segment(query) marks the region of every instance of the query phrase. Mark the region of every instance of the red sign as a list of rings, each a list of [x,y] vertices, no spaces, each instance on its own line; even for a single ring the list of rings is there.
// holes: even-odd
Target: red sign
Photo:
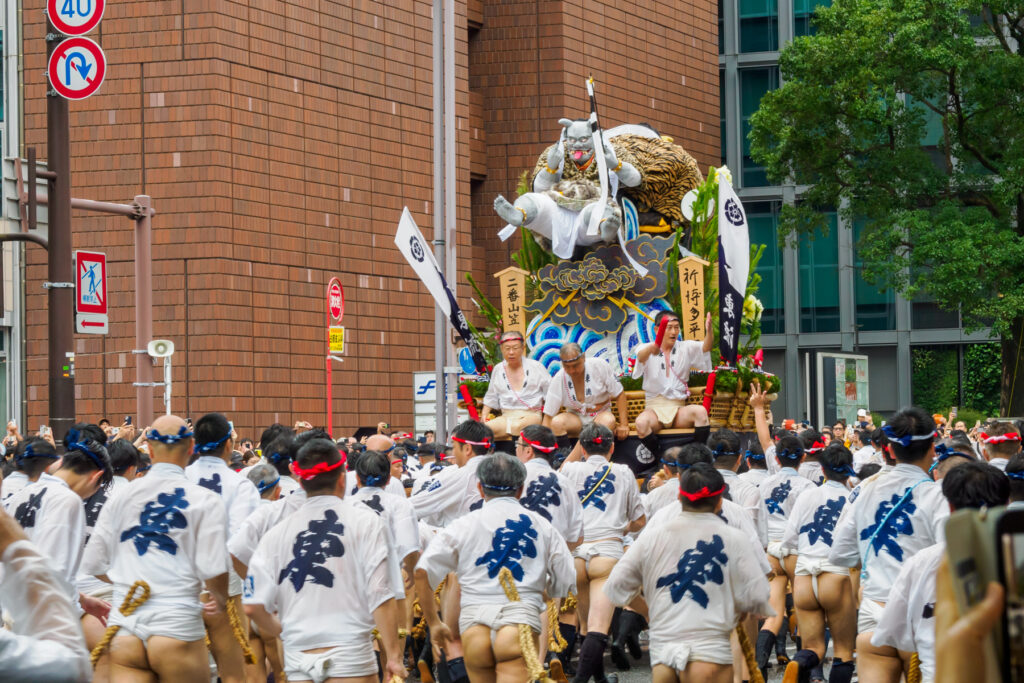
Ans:
[[[106,61],[103,51],[98,44],[86,37],[76,37],[66,39],[58,45],[49,58],[47,71],[50,84],[59,95],[67,99],[78,100],[87,98],[96,92],[102,84],[105,77]]]
[[[47,14],[55,29],[60,33],[70,36],[84,35],[96,28],[102,19],[105,7],[105,0],[47,0]]]
[[[90,313],[107,314],[108,310],[107,299],[107,285],[106,258],[105,254],[96,252],[76,251],[77,268],[76,301],[76,313]]]
[[[337,277],[330,279],[327,290],[327,305],[329,314],[333,320],[340,322],[343,316],[345,303],[343,288]]]

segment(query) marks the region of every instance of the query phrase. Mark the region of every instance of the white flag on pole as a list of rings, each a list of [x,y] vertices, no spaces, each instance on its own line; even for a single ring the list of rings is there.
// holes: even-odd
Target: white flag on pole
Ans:
[[[429,244],[422,235],[406,206],[403,211],[395,237],[395,242],[401,252],[428,290],[446,317],[450,316],[451,308],[446,284],[443,279]]]
[[[719,334],[721,354],[727,362],[735,364],[737,360],[740,323],[749,272],[749,256],[750,252],[748,224],[742,204],[725,175],[719,173],[718,211],[719,257],[719,288],[720,298],[719,321]]]

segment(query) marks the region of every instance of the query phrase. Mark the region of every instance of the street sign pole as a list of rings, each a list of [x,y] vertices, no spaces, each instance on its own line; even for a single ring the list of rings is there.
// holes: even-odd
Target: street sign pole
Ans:
[[[344,292],[339,279],[333,276],[328,283],[326,292],[327,334],[327,348],[325,356],[326,396],[326,428],[329,435],[333,437],[332,366],[332,360],[342,361],[340,357],[333,355],[334,350],[331,343],[332,335],[332,327],[341,321],[344,311]]]
[[[69,101],[51,90],[47,92],[47,143],[48,169],[56,175],[49,188],[49,222],[48,277],[48,327],[49,419],[55,441],[60,442],[75,421],[75,389],[73,343],[74,298],[71,244],[71,187],[69,136]],[[60,37],[48,17],[47,26],[48,57],[55,50]]]

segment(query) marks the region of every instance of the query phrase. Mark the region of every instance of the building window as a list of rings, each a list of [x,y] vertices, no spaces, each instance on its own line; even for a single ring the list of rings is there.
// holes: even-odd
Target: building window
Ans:
[[[827,6],[831,6],[831,0],[794,0],[794,35],[799,36],[812,35],[817,31],[813,24],[813,14],[817,7]]]
[[[779,83],[779,71],[777,66],[758,68],[748,68],[739,70],[741,108],[742,118],[742,140],[743,158],[742,181],[743,187],[764,186],[768,184],[764,167],[756,164],[750,156],[750,142],[748,138],[751,129],[750,118],[758,109],[761,99],[766,93],[778,87]]]
[[[837,216],[835,212],[826,212],[827,235],[815,235],[813,240],[808,237],[801,239],[798,252],[799,268],[800,332],[805,333],[838,331],[840,326],[839,301],[838,234]]]
[[[718,0],[718,44],[719,54],[721,55],[725,53],[725,37],[724,4],[723,0]]]
[[[739,0],[739,52],[744,53],[774,51],[779,50],[777,0]]]
[[[751,244],[765,244],[765,249],[755,271],[762,279],[757,295],[764,306],[761,322],[762,334],[784,334],[784,311],[783,258],[778,242],[777,226],[780,206],[779,202],[747,202],[744,207],[747,215]]]
[[[866,221],[862,219],[856,219],[853,225],[854,232],[853,236],[854,244],[856,324],[859,331],[887,330],[896,329],[895,294],[892,289],[879,290],[876,286],[868,283],[863,276],[863,263],[859,251],[860,240],[866,227]]]

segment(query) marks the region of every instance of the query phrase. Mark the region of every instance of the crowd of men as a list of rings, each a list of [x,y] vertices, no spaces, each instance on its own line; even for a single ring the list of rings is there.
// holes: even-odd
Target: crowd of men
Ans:
[[[678,321],[669,319],[662,342],[639,347],[635,375],[643,378],[648,407],[636,420],[637,433],[657,456],[659,468],[638,480],[631,468],[615,460],[616,443],[628,435],[621,387],[602,360],[587,358],[576,344],[562,347],[562,369],[553,377],[524,357],[523,338],[515,332],[500,337],[504,361],[494,368],[482,420],[457,425],[447,446],[386,429],[366,438],[334,440],[308,423],[268,426],[257,443],[243,443],[226,417],[215,412],[192,421],[163,415],[136,435],[130,425],[75,424],[57,448],[52,438],[7,439],[0,519],[1,601],[7,630],[0,630],[0,680],[111,681],[392,681],[414,676],[423,681],[616,681],[605,669],[605,654],[621,670],[640,657],[644,631],[656,683],[748,681],[781,667],[786,683],[897,682],[914,667],[926,681],[947,681],[980,642],[992,614],[969,614],[956,624],[943,567],[944,523],[952,510],[1024,504],[1024,458],[1016,425],[994,420],[972,434],[955,428],[940,435],[934,417],[915,407],[902,410],[876,429],[866,411],[853,429],[770,425],[764,394],[755,385],[750,396],[758,432],[749,444],[729,429],[711,430],[704,408],[686,404],[688,373],[710,364],[709,343],[677,341]],[[662,450],[656,434],[669,426],[687,429],[683,444]]]

